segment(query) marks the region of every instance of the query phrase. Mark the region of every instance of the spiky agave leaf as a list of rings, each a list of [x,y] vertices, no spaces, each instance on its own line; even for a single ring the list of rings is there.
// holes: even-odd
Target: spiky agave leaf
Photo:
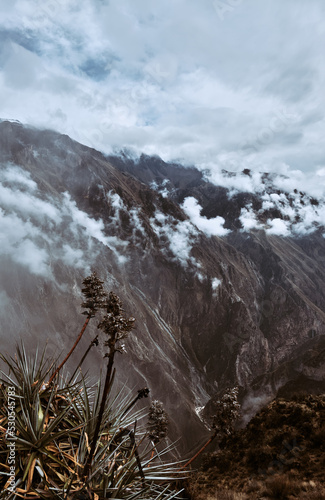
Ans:
[[[17,455],[16,486],[16,498],[52,498],[68,498],[85,487],[100,497],[108,496],[128,500],[132,498],[161,499],[166,500],[174,495],[165,483],[177,476],[175,466],[154,463],[148,459],[150,451],[143,441],[146,431],[139,426],[135,430],[135,422],[146,416],[146,410],[124,412],[133,400],[130,393],[126,396],[119,393],[107,400],[105,407],[92,464],[92,471],[85,484],[83,470],[89,454],[90,440],[93,436],[100,405],[101,383],[92,386],[82,375],[70,385],[62,376],[56,385],[45,385],[51,363],[43,354],[36,360],[27,356],[22,346],[14,359],[2,357],[9,369],[9,374],[0,379],[0,469],[8,473],[7,464],[8,449],[6,440],[8,387],[14,387],[16,394],[15,416],[16,420],[16,451]],[[11,499],[11,494],[7,486],[0,498]],[[4,490],[8,476],[3,475],[0,484]]]
[[[36,461],[38,459],[45,478],[49,469],[53,471],[58,467],[72,471],[70,466],[62,460],[62,454],[57,453],[56,442],[66,440],[70,433],[84,426],[82,421],[70,423],[68,416],[71,411],[71,403],[80,391],[75,386],[59,390],[54,386],[48,387],[44,385],[51,363],[46,362],[43,354],[38,365],[36,355],[34,360],[27,357],[24,349],[18,348],[16,358],[7,358],[2,355],[2,360],[8,365],[11,375],[2,378],[2,399],[6,400],[6,387],[14,388],[15,396],[15,448],[19,463],[19,472],[17,477],[22,479],[24,488],[28,491],[33,481]],[[8,415],[5,404],[0,409],[1,420],[3,428],[8,427]],[[6,437],[3,433],[0,445],[1,455],[6,457],[8,453]],[[7,461],[2,458],[2,462]]]
[[[43,351],[39,359],[38,349],[33,357],[27,355],[24,345],[22,344],[16,346],[16,353],[15,357],[7,356],[0,354],[0,358],[9,369],[9,374],[4,373],[1,369],[1,373],[14,389],[17,397],[24,386],[24,394],[31,398],[33,393],[39,391],[43,385],[45,389],[45,381],[54,364],[54,361],[46,358],[46,347]]]

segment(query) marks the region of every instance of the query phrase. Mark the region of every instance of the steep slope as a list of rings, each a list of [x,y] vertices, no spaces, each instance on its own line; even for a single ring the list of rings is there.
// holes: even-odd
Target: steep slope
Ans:
[[[1,199],[1,227],[2,237],[0,274],[1,278],[1,337],[3,348],[12,349],[14,339],[21,337],[35,344],[36,340],[49,338],[52,350],[71,345],[81,320],[79,314],[80,288],[82,277],[95,268],[111,289],[121,295],[126,311],[137,318],[137,329],[127,343],[128,354],[120,357],[119,380],[128,380],[128,386],[149,385],[154,396],[164,402],[173,422],[174,435],[182,433],[181,452],[195,448],[207,431],[195,412],[225,385],[240,384],[251,398],[251,386],[258,378],[268,376],[289,360],[295,350],[324,335],[325,299],[323,291],[325,242],[320,228],[309,236],[277,236],[256,228],[243,233],[240,217],[248,202],[261,206],[257,195],[240,193],[229,198],[227,188],[211,185],[197,170],[166,164],[158,158],[109,158],[53,131],[41,131],[12,122],[0,122]],[[231,229],[221,237],[203,231],[187,214],[183,201],[195,196],[208,217],[225,217],[224,227]],[[269,396],[290,379],[292,372],[287,373],[277,388],[264,378]],[[82,344],[85,348],[96,327],[95,323]],[[266,390],[261,383],[256,393],[258,398]],[[101,359],[98,352],[93,354],[94,365]]]
[[[205,218],[212,221],[219,217],[224,218],[224,227],[230,230],[224,239],[235,251],[236,272],[241,268],[237,265],[243,255],[250,275],[254,275],[253,295],[249,297],[249,285],[247,280],[244,315],[238,320],[239,303],[234,307],[230,301],[220,300],[219,318],[227,318],[226,311],[222,311],[222,304],[227,304],[229,322],[223,324],[223,339],[231,354],[235,351],[237,356],[235,361],[237,381],[245,387],[250,386],[246,403],[247,409],[253,401],[270,399],[287,380],[294,380],[306,371],[301,355],[312,346],[321,361],[317,377],[324,380],[324,360],[321,355],[322,350],[319,346],[325,338],[317,338],[324,333],[324,295],[323,288],[325,263],[324,216],[324,202],[297,190],[280,191],[276,184],[289,185],[285,178],[275,179],[274,175],[262,174],[256,179],[248,169],[239,174],[223,173],[222,186],[212,184],[208,173],[199,172],[194,168],[188,168],[164,163],[161,159],[142,156],[135,162],[125,156],[110,159],[118,168],[147,183],[163,196],[185,205],[184,200],[194,196],[201,208],[200,217],[195,218],[205,231]],[[257,350],[258,331],[262,333],[264,348]],[[310,388],[315,382],[314,374],[310,374]],[[254,324],[251,329],[247,329],[252,314]],[[292,358],[294,369],[288,370],[288,362]],[[256,378],[256,371],[260,372],[263,365],[266,371]],[[285,238],[276,235],[281,232],[285,234]],[[237,272],[235,286],[239,284]],[[243,293],[238,293],[239,298],[243,299]],[[227,257],[231,253],[228,246]],[[226,284],[223,278],[222,287]]]

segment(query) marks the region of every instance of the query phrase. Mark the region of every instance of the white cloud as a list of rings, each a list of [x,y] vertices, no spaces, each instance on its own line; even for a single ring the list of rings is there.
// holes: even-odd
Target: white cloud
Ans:
[[[0,315],[4,315],[3,313],[9,305],[10,303],[10,299],[7,294],[4,290],[1,290],[0,293]]]
[[[124,241],[115,236],[107,236],[104,232],[104,224],[101,219],[97,220],[90,217],[84,212],[78,209],[75,201],[71,200],[69,193],[64,193],[64,207],[72,218],[73,222],[72,226],[75,234],[77,235],[80,227],[86,229],[87,238],[93,238],[99,242],[110,248],[115,255],[120,264],[126,263],[127,258],[123,253],[128,245],[128,241]]]
[[[79,248],[73,248],[69,245],[67,244],[63,244],[62,247],[62,252],[61,256],[60,256],[62,260],[67,266],[71,266],[71,267],[83,269],[85,268],[84,255],[83,251]]]
[[[243,231],[249,232],[250,230],[255,229],[262,229],[262,225],[257,221],[256,214],[253,212],[251,204],[250,206],[241,209],[241,213],[239,219],[243,227]]]
[[[41,231],[29,221],[24,221],[15,214],[7,214],[0,207],[0,255],[9,257],[15,262],[19,264],[24,265],[34,274],[49,276],[51,274],[48,263],[49,255],[46,250],[35,245],[32,239],[44,242]]]
[[[32,274],[47,276],[51,274],[49,267],[49,256],[48,252],[44,249],[38,247],[34,242],[29,239],[25,239],[20,241],[14,252],[14,259],[17,263],[27,267]]]
[[[241,209],[241,213],[239,219],[243,227],[243,231],[249,231],[252,229],[264,229],[269,234],[274,234],[283,236],[306,235],[311,234],[321,227],[325,227],[325,200],[323,199],[317,202],[309,196],[298,191],[293,191],[288,193],[264,192],[261,197],[262,202],[262,206],[260,210],[254,211],[252,203]],[[259,221],[260,216],[265,221],[265,215],[270,213],[274,212],[273,218],[269,216],[265,224]],[[283,219],[278,216],[279,211]]]
[[[166,245],[163,249],[166,253],[171,252],[175,260],[178,260],[186,268],[190,263],[198,269],[200,265],[191,254],[193,245],[198,234],[197,231],[189,221],[179,221],[156,210],[155,216],[150,219],[151,226],[159,238],[162,245]]]
[[[158,185],[156,181],[152,181],[150,184],[150,187],[158,192],[162,197],[166,198],[175,190],[168,188],[168,184],[171,182],[167,179],[165,179]]]
[[[215,166],[210,164],[205,166],[208,170],[205,174],[206,180],[218,186],[224,187],[230,190],[230,196],[238,192],[243,192],[258,193],[263,192],[264,188],[262,181],[263,172],[252,172],[248,175],[244,174],[240,171],[236,172],[237,168],[232,168],[234,167],[228,164],[228,169],[232,172],[230,173],[220,171]],[[243,170],[243,166],[241,166],[239,170]]]
[[[140,217],[140,211],[138,207],[134,207],[127,213],[129,213],[131,221],[131,225],[133,226],[133,240],[136,244],[137,240],[137,231],[139,231],[140,232],[142,236],[146,236],[146,232],[142,221]]]
[[[29,172],[23,171],[18,167],[10,165],[1,172],[1,177],[3,182],[9,182],[9,184],[13,183],[13,184],[17,185],[21,188],[26,187],[30,191],[34,191],[37,187],[36,182],[31,179]]]
[[[120,196],[112,191],[110,191],[107,193],[107,197],[111,205],[115,210],[117,213],[118,214],[121,209],[125,208],[123,201]]]
[[[321,173],[320,175],[321,170],[318,170],[315,174],[303,172],[302,170],[291,170],[287,165],[283,165],[283,175],[278,175],[273,179],[274,187],[276,187],[287,192],[291,192],[295,189],[305,192],[309,195],[321,198],[325,196],[324,184]]]
[[[53,279],[52,261],[61,260],[64,264],[88,271],[90,266],[100,251],[100,245],[104,245],[112,251],[118,263],[122,264],[126,262],[126,251],[128,243],[113,235],[108,235],[102,220],[95,220],[79,209],[76,204],[67,193],[57,199],[46,197],[39,191],[36,183],[31,179],[30,174],[15,166],[5,166],[0,172],[0,255],[5,256],[14,262],[25,267],[33,274],[44,276]],[[113,197],[116,204],[118,199]]]
[[[20,188],[11,188],[0,185],[0,193],[1,205],[10,210],[21,213],[24,216],[32,216],[40,220],[44,220],[46,218],[59,223],[61,219],[58,209],[50,203],[33,196],[29,193],[24,193]]]
[[[288,223],[281,219],[277,218],[273,219],[268,219],[267,224],[270,227],[266,229],[266,233],[268,234],[282,236],[289,236],[290,232],[288,227]]]
[[[208,236],[223,236],[229,233],[229,230],[223,227],[225,220],[223,217],[218,216],[214,218],[208,219],[204,216],[200,215],[202,208],[194,197],[188,197],[184,199],[183,205],[181,205],[184,211],[188,216],[193,224],[201,231],[205,233]]]
[[[213,278],[211,282],[211,285],[213,292],[216,292],[217,288],[218,289],[222,282],[221,280],[217,278]]]
[[[112,216],[110,222],[110,226],[117,226],[121,225],[121,213],[123,210],[130,220],[130,225],[132,228],[132,241],[136,246],[139,242],[139,236],[138,232],[140,232],[141,236],[146,235],[146,232],[142,221],[140,215],[140,209],[136,206],[131,208],[127,208],[122,199],[118,194],[111,190],[106,194],[107,199],[110,204],[114,209],[114,216]]]

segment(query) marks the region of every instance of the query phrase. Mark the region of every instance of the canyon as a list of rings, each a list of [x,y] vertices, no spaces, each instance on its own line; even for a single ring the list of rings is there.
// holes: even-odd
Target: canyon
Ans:
[[[280,190],[269,174],[260,175],[260,190],[245,189],[255,176],[249,169],[237,174],[243,187],[235,190],[209,179],[209,175],[195,168],[165,162],[158,157],[141,156],[136,158],[126,151],[114,156],[108,156],[51,130],[40,130],[17,122],[4,120],[0,122],[0,157],[1,169],[0,220],[1,241],[0,280],[1,350],[13,354],[16,342],[23,341],[31,353],[47,344],[48,352],[57,356],[71,347],[83,322],[80,308],[82,279],[94,269],[108,288],[120,296],[127,314],[136,318],[136,327],[126,343],[127,354],[117,356],[117,383],[134,391],[148,385],[152,398],[163,402],[171,421],[171,439],[182,436],[177,446],[183,456],[196,449],[208,434],[209,406],[218,393],[228,386],[240,386],[242,404],[246,420],[280,391],[293,392],[302,388],[310,392],[324,391],[325,369],[325,242],[323,221],[324,203],[302,192]],[[73,369],[97,331],[94,318],[67,368]],[[92,377],[98,377],[102,358],[100,346],[92,354],[86,368]],[[236,174],[223,172],[224,179],[230,178]]]

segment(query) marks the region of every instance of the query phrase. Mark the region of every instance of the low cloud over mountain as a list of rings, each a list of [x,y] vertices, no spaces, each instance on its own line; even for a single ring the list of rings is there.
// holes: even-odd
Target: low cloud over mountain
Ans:
[[[264,401],[280,388],[303,373],[310,381],[325,376],[321,357],[322,343],[325,333],[325,298],[323,284],[325,277],[324,199],[296,189],[279,189],[279,182],[287,179],[264,173],[257,175],[248,170],[238,173],[223,172],[220,186],[211,176],[196,169],[165,162],[158,157],[142,155],[135,158],[124,151],[119,156],[107,156],[50,130],[39,130],[16,122],[4,121],[0,123],[0,224],[1,234],[0,263],[1,339],[4,350],[13,351],[15,341],[21,338],[32,348],[48,341],[50,350],[57,352],[73,344],[80,320],[80,288],[83,277],[95,268],[109,288],[121,296],[126,310],[137,318],[137,328],[127,342],[128,354],[119,358],[119,382],[150,387],[154,397],[163,400],[171,416],[173,431],[185,436],[181,446],[184,451],[196,446],[207,430],[195,410],[204,406],[221,388],[239,383],[247,400]],[[319,365],[310,370],[304,353],[313,348]],[[82,340],[80,349],[86,348],[97,328],[94,321],[88,337]],[[100,348],[93,356],[89,368],[101,362]]]
[[[125,0],[54,0],[49,3],[38,0],[16,0],[0,6],[0,86],[3,117],[15,119],[40,127],[55,129],[108,154],[126,147],[133,150],[135,154],[158,154],[166,161],[176,161],[197,166],[201,170],[209,169],[213,176],[220,176],[223,169],[237,173],[247,168],[255,172],[269,172],[287,175],[290,189],[307,190],[313,196],[324,195],[324,157],[323,146],[324,114],[324,69],[322,48],[324,44],[324,3],[320,0],[309,2],[302,0],[227,1],[209,0],[180,0],[167,7],[163,0],[154,2]]]

